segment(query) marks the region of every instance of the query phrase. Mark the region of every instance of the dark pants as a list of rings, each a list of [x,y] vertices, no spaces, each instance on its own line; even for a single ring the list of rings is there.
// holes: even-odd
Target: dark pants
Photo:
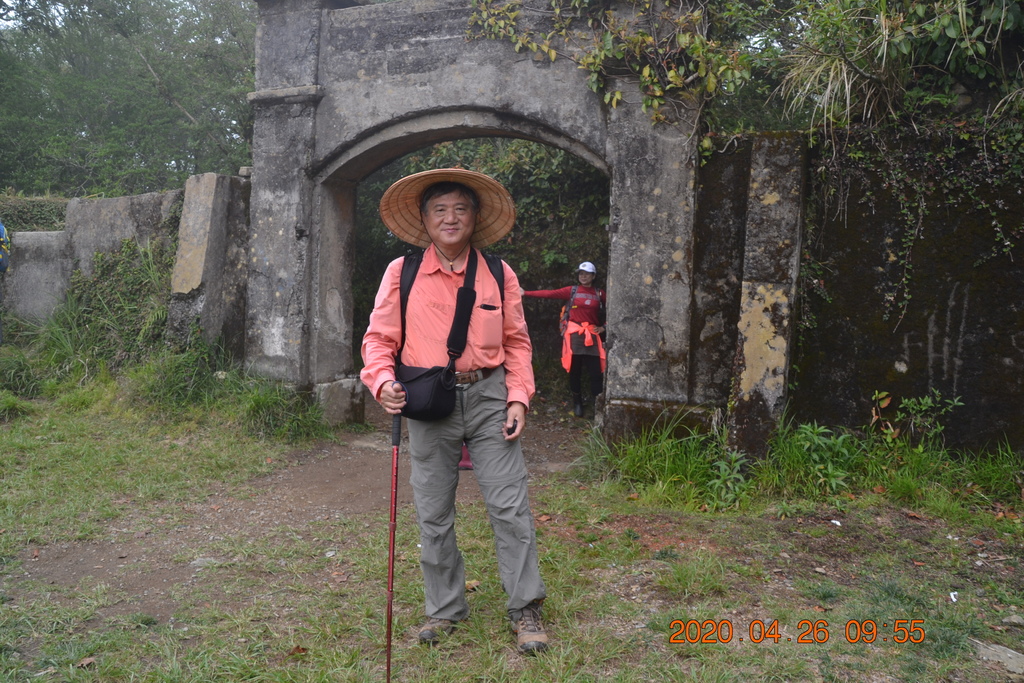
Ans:
[[[573,354],[569,372],[569,379],[570,389],[573,394],[582,394],[582,372],[585,366],[590,380],[591,395],[595,397],[603,392],[603,375],[601,368],[600,356],[594,355],[585,355]]]

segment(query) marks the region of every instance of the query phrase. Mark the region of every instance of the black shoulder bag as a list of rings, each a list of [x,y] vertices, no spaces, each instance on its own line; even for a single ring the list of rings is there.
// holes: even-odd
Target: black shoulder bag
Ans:
[[[466,346],[470,316],[475,305],[476,293],[474,287],[477,268],[477,255],[475,249],[470,249],[463,286],[458,289],[454,318],[447,342],[449,360],[446,366],[436,366],[429,368],[401,365],[401,347],[396,358],[396,377],[406,393],[406,404],[400,413],[407,418],[426,421],[439,420],[447,417],[453,412],[456,401],[455,362],[462,354]],[[403,307],[402,349],[404,347],[405,333],[404,304]]]

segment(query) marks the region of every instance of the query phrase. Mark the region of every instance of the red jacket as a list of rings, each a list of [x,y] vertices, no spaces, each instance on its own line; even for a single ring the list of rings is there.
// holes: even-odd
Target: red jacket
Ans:
[[[590,323],[596,326],[603,325],[604,313],[603,309],[606,301],[604,290],[578,285],[574,300],[570,309],[569,321],[576,323]],[[546,290],[524,291],[523,296],[530,297],[569,301],[572,285],[555,290]]]

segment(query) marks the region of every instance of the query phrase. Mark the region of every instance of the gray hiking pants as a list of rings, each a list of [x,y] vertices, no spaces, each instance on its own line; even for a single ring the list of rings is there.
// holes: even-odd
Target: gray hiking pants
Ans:
[[[516,620],[523,607],[546,596],[545,588],[539,573],[535,531],[527,493],[527,474],[520,441],[505,442],[502,432],[506,414],[506,391],[503,368],[498,368],[488,378],[459,389],[456,407],[452,415],[441,421],[408,421],[412,469],[411,480],[421,535],[421,564],[424,580],[426,616],[457,621],[467,618],[469,610],[465,595],[465,572],[463,559],[456,542],[455,524],[455,499],[459,476],[458,466],[463,440],[468,444],[476,477],[487,508],[494,536],[498,563],[510,617]]]

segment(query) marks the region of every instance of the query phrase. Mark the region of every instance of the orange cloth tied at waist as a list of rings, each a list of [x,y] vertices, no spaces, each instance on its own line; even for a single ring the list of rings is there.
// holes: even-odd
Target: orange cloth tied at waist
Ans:
[[[593,331],[595,327],[591,322],[578,323],[569,321],[567,325],[566,331],[563,337],[561,361],[563,367],[567,373],[570,369],[572,357],[571,344],[571,335],[576,334],[580,334],[584,335],[584,346],[590,346],[597,345],[600,359],[602,373],[606,370],[606,352],[602,341],[599,335]]]

